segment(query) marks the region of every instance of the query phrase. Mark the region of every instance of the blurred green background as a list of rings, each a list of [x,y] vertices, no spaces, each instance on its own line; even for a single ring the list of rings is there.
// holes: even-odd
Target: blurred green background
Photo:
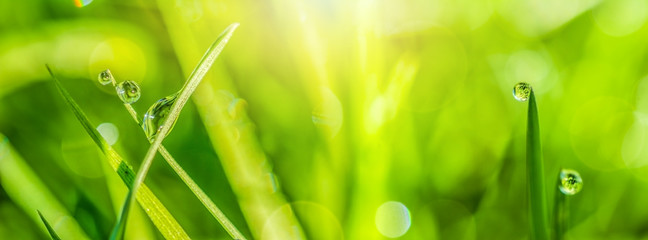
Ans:
[[[102,132],[119,133],[113,146],[137,169],[149,145],[141,129],[132,120],[111,88],[96,82],[100,71],[109,68],[118,80],[138,81],[143,97],[133,105],[140,115],[156,100],[178,91],[204,52],[226,26],[236,21],[241,24],[163,144],[247,238],[261,238],[278,213],[293,211],[308,239],[323,239],[529,239],[525,161],[526,103],[516,102],[511,93],[515,82],[531,82],[538,100],[548,196],[551,210],[560,167],[578,170],[585,181],[582,192],[570,197],[567,239],[648,239],[648,39],[648,2],[641,0],[524,0],[357,0],[310,0],[228,1],[190,0],[126,1],[122,0],[0,1],[0,133],[6,136],[0,148],[0,239],[45,239],[47,235],[35,209],[55,201],[71,216],[48,219],[62,236],[68,231],[62,222],[76,220],[88,237],[99,240],[108,236],[127,191],[56,90],[44,66],[48,63],[89,117]],[[229,239],[228,235],[162,159],[157,157],[145,181],[193,239]],[[135,208],[127,229],[127,239],[163,238],[140,208]],[[236,185],[249,179],[239,169],[267,170],[250,179],[269,179],[270,195]],[[280,199],[262,208],[250,208],[249,196]],[[48,200],[38,197],[46,191],[54,196]],[[251,156],[260,161],[241,161]],[[220,119],[229,114],[233,121]]]

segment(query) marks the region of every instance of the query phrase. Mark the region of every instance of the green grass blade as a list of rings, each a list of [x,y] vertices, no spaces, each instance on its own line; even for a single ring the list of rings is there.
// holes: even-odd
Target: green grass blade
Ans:
[[[240,24],[234,23],[229,26],[224,31],[209,48],[192,73],[182,89],[176,101],[172,106],[167,118],[158,132],[146,154],[130,191],[137,192],[140,185],[142,184],[156,154],[162,142],[171,129],[172,123],[176,121],[182,109],[201,81],[204,76],[211,67],[213,63],[225,46],[235,30]],[[120,218],[127,218],[129,205],[131,204],[133,194],[129,194],[125,200],[122,212],[117,223],[126,223]],[[116,225],[113,232],[118,231],[119,225]]]
[[[123,217],[119,217],[116,224],[111,233],[110,239],[113,240],[120,239],[124,239],[124,235],[125,231],[127,217],[126,216],[130,209],[130,204],[126,204],[122,209],[120,216],[125,216]],[[126,199],[130,199],[133,192],[134,191],[129,191],[127,195]]]
[[[159,148],[159,152],[171,167],[178,175],[181,179],[189,188],[218,222],[219,222],[232,238],[237,239],[247,239],[242,234],[219,208],[207,195],[193,180],[175,160],[162,143]],[[140,121],[134,108],[129,104],[123,104],[138,126]]]
[[[531,239],[540,240],[549,239],[548,226],[548,213],[545,188],[544,175],[544,171],[542,155],[537,107],[533,90],[531,90],[528,108],[527,143],[527,174],[528,192],[530,212],[531,235]]]
[[[94,127],[78,105],[56,77],[48,66],[46,66],[57,88],[63,97],[65,101],[71,108],[74,114],[86,131],[95,142],[106,157],[110,166],[116,171],[126,186],[132,189],[135,174],[131,166],[126,163],[123,159],[103,138]],[[148,216],[163,236],[168,239],[190,239],[185,231],[154,194],[150,190],[146,185],[142,184],[140,191],[137,192],[136,197],[141,206],[144,208]]]
[[[37,210],[37,212],[41,219],[47,229],[48,232],[53,240],[59,240],[61,239],[54,230],[49,223],[42,214],[41,212]]]
[[[56,221],[58,226],[59,234],[67,239],[88,239],[87,235],[82,228],[65,207],[49,189],[22,157],[11,145],[9,141],[4,135],[0,133],[0,184],[3,190],[9,198],[13,202],[29,215],[35,223],[39,224],[43,221],[34,215],[33,211],[40,208],[48,216]],[[42,230],[49,231],[47,228]],[[59,221],[63,219],[67,219],[64,221]]]
[[[568,209],[564,207],[566,207],[567,200],[566,195],[561,192],[559,186],[561,185],[560,170],[556,178],[557,179],[557,183],[554,188],[555,195],[554,198],[554,230],[553,232],[554,236],[553,240],[562,240],[564,232],[567,226],[565,220],[568,213]]]

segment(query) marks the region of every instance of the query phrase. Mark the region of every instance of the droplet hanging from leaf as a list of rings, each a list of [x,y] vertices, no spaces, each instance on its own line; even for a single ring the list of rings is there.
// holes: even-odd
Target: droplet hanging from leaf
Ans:
[[[142,127],[150,141],[152,140],[163,126],[163,124],[170,113],[171,107],[177,99],[179,93],[175,93],[159,100],[151,106],[145,114],[142,123]],[[172,129],[176,121],[174,120],[171,127]]]
[[[113,82],[114,80],[114,78],[110,70],[108,69],[107,69],[98,74],[98,79],[99,83],[103,85],[107,85]]]
[[[117,84],[116,89],[117,94],[122,101],[126,104],[130,104],[134,103],[139,100],[140,96],[141,96],[141,92],[140,88],[137,83],[133,81],[128,80]]]
[[[515,85],[513,89],[513,95],[515,99],[522,102],[527,101],[530,95],[532,88],[531,90],[531,85],[525,82],[520,82]]]

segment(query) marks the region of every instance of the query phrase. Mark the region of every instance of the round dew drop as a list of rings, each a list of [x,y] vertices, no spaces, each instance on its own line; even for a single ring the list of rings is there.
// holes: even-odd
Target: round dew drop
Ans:
[[[513,89],[513,95],[515,99],[522,102],[527,101],[530,95],[532,90],[530,84],[529,84],[525,82],[520,82],[515,85]]]
[[[113,82],[114,80],[114,78],[112,74],[109,69],[107,69],[98,74],[98,79],[99,83],[103,85],[107,85]]]
[[[177,99],[179,93],[175,93],[159,100],[151,106],[145,114],[142,122],[142,126],[149,140],[152,140],[158,134],[167,118],[170,113],[171,108]],[[171,130],[175,124],[175,119],[171,124]]]
[[[140,88],[136,82],[128,80],[120,83],[116,86],[116,90],[117,94],[122,101],[126,104],[130,104],[134,103],[140,99],[141,93]]]
[[[582,178],[578,172],[570,169],[563,169],[560,173],[560,182],[559,189],[563,194],[568,195],[574,195],[581,191],[583,184]]]

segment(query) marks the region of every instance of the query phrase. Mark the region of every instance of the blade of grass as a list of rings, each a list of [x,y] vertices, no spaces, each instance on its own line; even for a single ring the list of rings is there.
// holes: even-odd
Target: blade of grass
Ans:
[[[233,23],[225,29],[225,30],[210,47],[198,64],[183,87],[176,101],[171,107],[169,114],[159,130],[150,147],[146,154],[130,191],[137,192],[138,188],[142,184],[154,157],[159,147],[171,128],[172,123],[175,122],[184,106],[201,81],[204,76],[211,67],[213,63],[225,46],[239,24]],[[114,237],[120,230],[118,229],[123,229],[126,221],[121,219],[127,219],[129,205],[131,204],[133,194],[129,194],[124,203],[121,214],[117,223],[122,225],[116,225],[112,232]]]
[[[127,187],[131,188],[135,175],[131,166],[127,164],[119,154],[109,145],[92,125],[87,117],[53,73],[50,68],[46,65],[47,69],[52,77],[59,92],[63,97],[65,101],[71,108],[74,114],[86,131],[104,154],[110,165],[119,175]],[[143,184],[140,191],[137,192],[136,197],[138,201],[154,224],[165,238],[170,239],[190,239],[184,230],[154,194],[150,190],[147,186]]]
[[[58,228],[60,234],[67,239],[90,239],[75,219],[71,215],[19,154],[13,148],[6,137],[0,133],[0,174],[0,183],[9,198],[31,217],[34,222],[40,224],[41,220],[32,213],[35,209],[41,209],[52,219],[58,222]]]
[[[54,230],[49,223],[45,218],[40,211],[37,210],[37,212],[45,226],[48,232],[53,240],[59,240],[61,239]]]
[[[292,211],[276,211],[287,204],[284,194],[279,190],[273,189],[270,176],[274,176],[270,162],[261,147],[252,124],[244,110],[237,119],[233,119],[226,109],[231,104],[231,99],[223,99],[221,92],[226,91],[236,94],[235,87],[222,65],[216,64],[214,68],[221,68],[225,71],[215,71],[201,83],[192,98],[197,107],[212,144],[219,157],[222,166],[231,185],[253,238],[258,239],[291,239],[304,235],[300,222]],[[211,23],[195,25],[195,23],[188,24],[173,6],[166,1],[157,1],[164,22],[183,70],[190,71],[193,66],[193,59],[199,58],[201,53],[185,46],[198,44],[206,34],[201,29],[207,29]],[[272,221],[267,220],[272,217]]]
[[[256,239],[306,239],[301,224],[297,218],[295,212],[289,207],[290,211],[277,211],[288,204],[281,190],[272,187],[276,184],[270,177],[274,176],[269,160],[259,145],[253,126],[245,111],[238,112],[235,117],[228,113],[227,107],[233,100],[223,94],[212,85],[213,81],[206,81],[197,91],[195,97],[198,109],[213,146],[219,157],[243,211],[253,236]],[[227,79],[219,79],[219,85],[221,80]]]
[[[161,144],[158,151],[172,168],[200,201],[218,222],[219,222],[232,238],[237,239],[246,239],[229,219],[225,215],[220,209],[207,195],[193,180],[175,160],[165,147]],[[130,104],[123,104],[135,122],[139,125],[140,123],[137,113]]]
[[[527,174],[528,192],[530,212],[531,234],[531,239],[540,240],[549,239],[548,226],[548,212],[547,208],[544,175],[544,171],[541,146],[537,107],[533,90],[531,90],[529,100],[528,110],[527,135]]]
[[[560,170],[557,176],[557,183],[554,188],[555,195],[554,198],[554,240],[562,240],[565,229],[567,228],[565,220],[568,213],[566,208],[567,200],[566,196],[560,191],[559,186],[561,185]]]
[[[239,231],[216,205],[192,179],[177,162],[161,143],[158,151],[172,168],[186,184],[194,194],[208,210],[212,215],[224,228],[233,239],[246,239]],[[142,125],[136,111],[130,104],[124,102],[124,107],[131,116],[137,125]],[[117,84],[114,78],[111,78],[112,87],[116,87]],[[148,139],[152,143],[152,139]]]

